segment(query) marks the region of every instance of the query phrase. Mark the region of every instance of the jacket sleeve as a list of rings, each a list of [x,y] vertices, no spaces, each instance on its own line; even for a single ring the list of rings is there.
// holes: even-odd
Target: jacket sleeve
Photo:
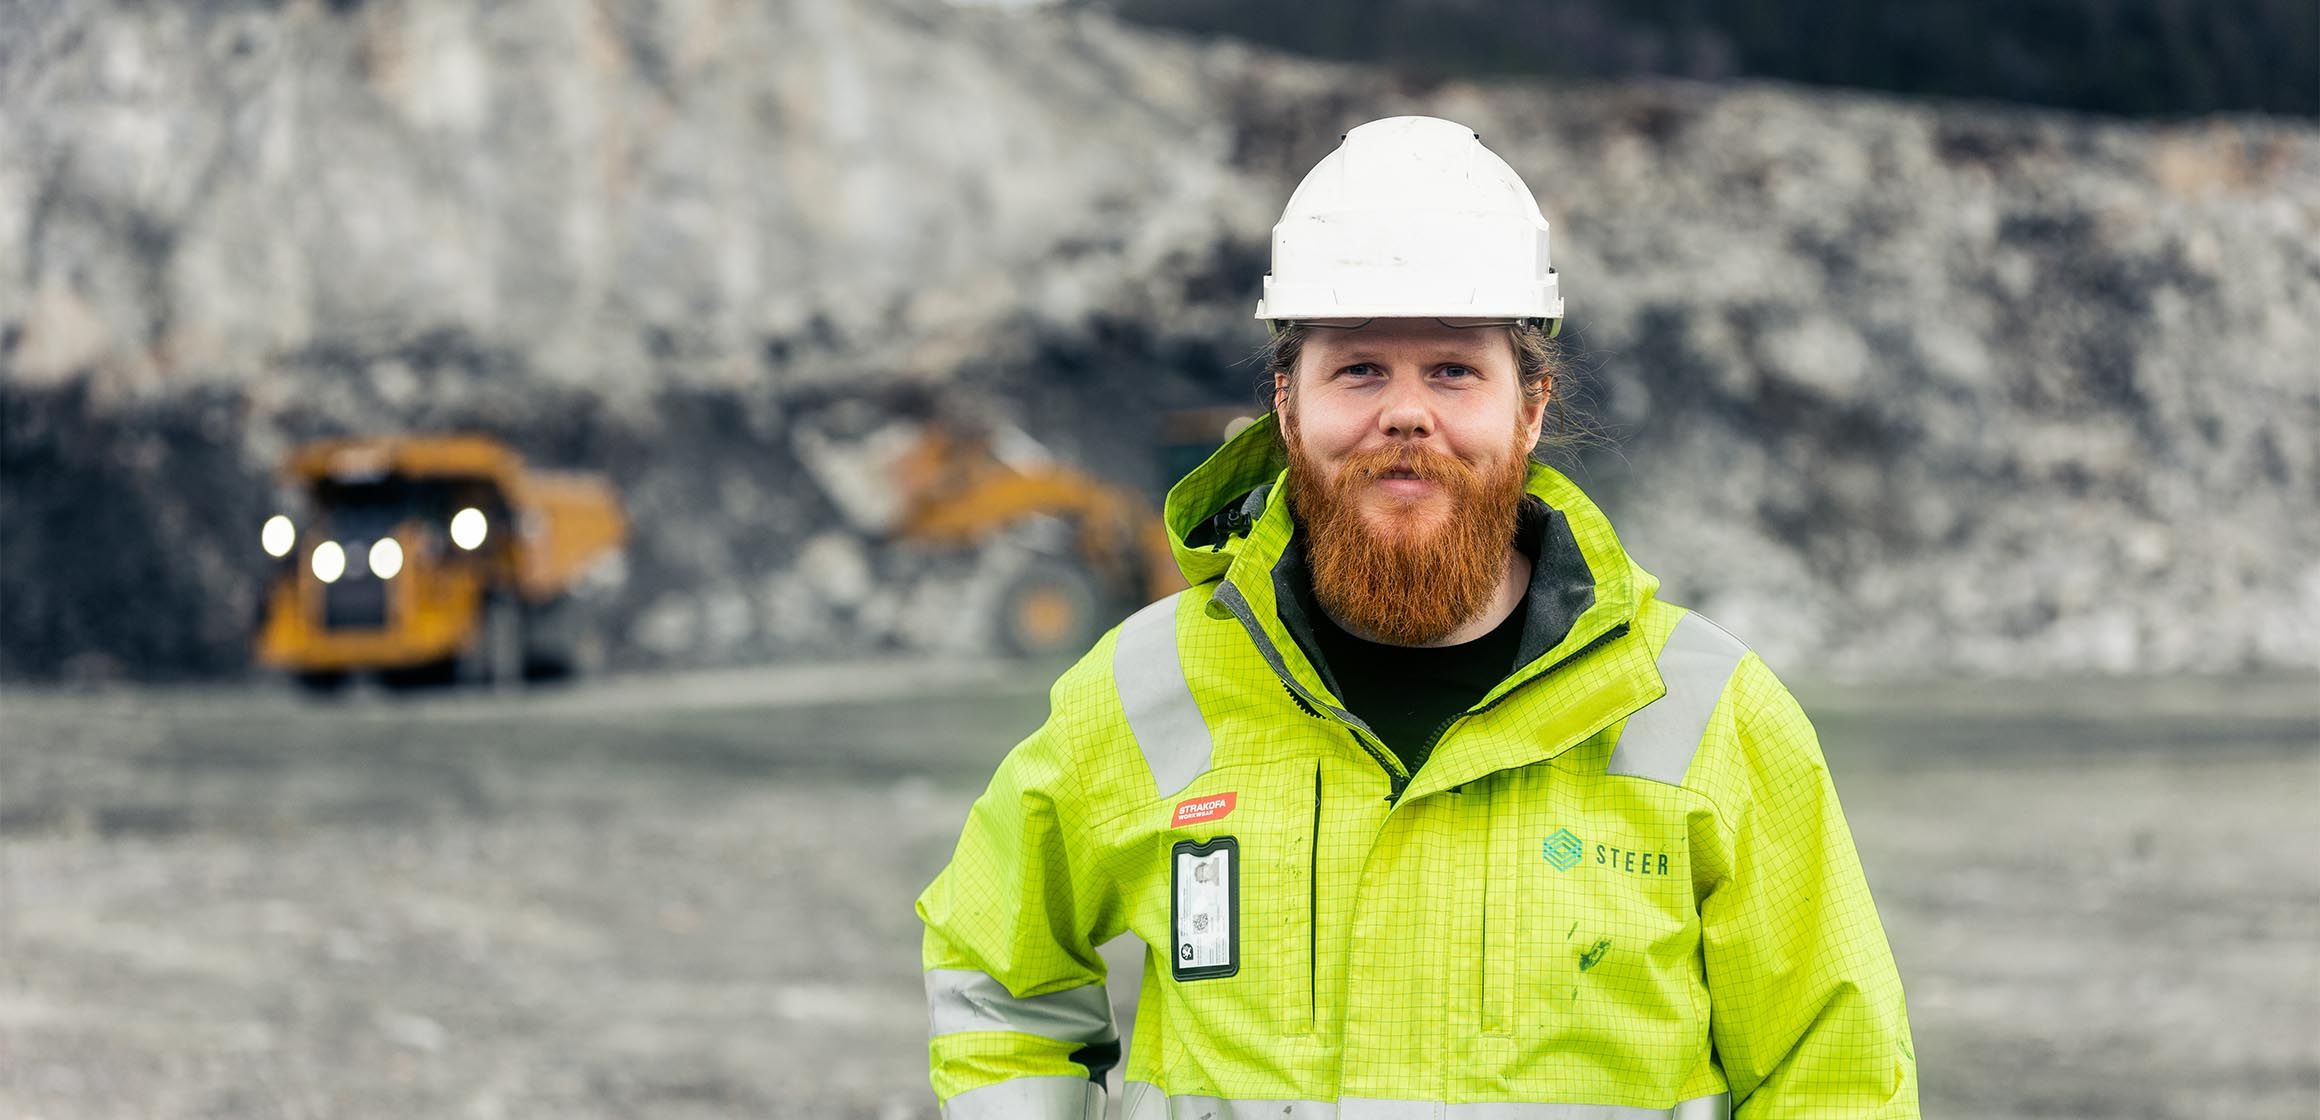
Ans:
[[[1700,905],[1706,977],[1710,995],[1712,1041],[1731,1088],[1736,1120],[1918,1118],[1915,1061],[1898,973],[1813,728],[1794,700],[1758,657],[1743,659],[1724,697],[1731,719],[1719,722],[1731,765],[1720,805],[1724,875]]]
[[[1122,922],[1117,892],[1099,875],[1086,810],[1070,757],[1073,737],[1062,721],[1065,686],[1058,684],[1058,715],[1009,753],[985,792],[974,802],[952,859],[916,902],[926,928],[923,957],[930,1012],[932,1084],[949,1120],[1101,1118],[1104,1111],[1103,1077],[1120,1056],[1119,1038],[1104,985],[1105,964],[1096,947],[1118,933]]]

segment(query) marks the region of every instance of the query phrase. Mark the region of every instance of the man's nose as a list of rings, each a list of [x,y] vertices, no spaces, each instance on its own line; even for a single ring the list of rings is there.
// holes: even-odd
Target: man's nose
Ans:
[[[1421,378],[1394,377],[1390,381],[1380,402],[1379,427],[1384,434],[1397,439],[1420,439],[1430,435],[1434,426],[1431,409]]]

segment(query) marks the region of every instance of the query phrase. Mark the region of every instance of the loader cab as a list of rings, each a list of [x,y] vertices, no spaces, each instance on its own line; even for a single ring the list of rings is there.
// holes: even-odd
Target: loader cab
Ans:
[[[1164,501],[1166,491],[1200,466],[1227,442],[1257,420],[1260,415],[1256,410],[1237,404],[1173,410],[1163,415],[1159,427],[1159,463],[1161,475],[1160,500]]]

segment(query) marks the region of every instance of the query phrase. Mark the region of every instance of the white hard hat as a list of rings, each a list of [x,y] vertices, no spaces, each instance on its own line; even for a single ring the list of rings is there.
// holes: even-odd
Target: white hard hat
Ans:
[[[1424,317],[1535,319],[1557,328],[1564,313],[1556,275],[1549,262],[1548,224],[1521,177],[1465,126],[1437,118],[1406,116],[1373,121],[1356,128],[1302,180],[1274,229],[1271,264],[1254,317],[1265,320]]]

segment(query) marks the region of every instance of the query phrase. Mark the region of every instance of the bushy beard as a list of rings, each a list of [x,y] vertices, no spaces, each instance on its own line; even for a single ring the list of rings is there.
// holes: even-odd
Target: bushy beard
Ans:
[[[1316,598],[1334,620],[1359,635],[1394,645],[1416,646],[1437,643],[1477,617],[1491,602],[1506,571],[1527,475],[1528,450],[1517,441],[1499,461],[1481,468],[1449,454],[1425,448],[1393,446],[1357,453],[1346,460],[1333,480],[1306,454],[1293,410],[1284,417],[1292,508],[1307,538],[1307,561]],[[1372,489],[1378,477],[1397,468],[1438,484],[1442,493],[1410,497],[1377,494]],[[1376,508],[1375,519],[1363,509],[1365,495]]]

